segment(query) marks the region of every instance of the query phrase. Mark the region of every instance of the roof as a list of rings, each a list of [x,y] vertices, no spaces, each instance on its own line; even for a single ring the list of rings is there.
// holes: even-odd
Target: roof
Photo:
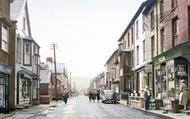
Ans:
[[[51,71],[49,70],[40,70],[40,83],[49,83],[51,79]]]
[[[118,49],[116,49],[109,58],[106,62],[105,66],[107,63],[108,65],[108,63],[111,59],[111,58],[115,57],[114,56],[118,51]]]
[[[65,68],[65,64],[63,63],[56,63],[56,69],[57,73],[64,73]],[[52,63],[48,62],[47,65],[48,63],[49,70],[53,71],[51,72],[54,73],[55,73],[55,70],[54,63]]]
[[[142,3],[137,11],[133,17],[124,31],[118,41],[120,42],[126,33],[130,28],[133,24],[134,22],[142,11],[146,5],[146,2],[150,0],[148,0]]]
[[[156,2],[156,0],[147,0],[146,4],[146,8],[144,9],[143,14],[147,15],[148,13],[154,5]]]
[[[26,3],[26,0],[15,0],[11,3],[10,8],[10,12],[11,20],[17,20],[17,19],[19,16],[22,10]]]

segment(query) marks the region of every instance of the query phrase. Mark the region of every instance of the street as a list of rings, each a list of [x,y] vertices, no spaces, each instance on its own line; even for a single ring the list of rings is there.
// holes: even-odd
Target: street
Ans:
[[[68,104],[66,105],[62,102],[58,102],[57,105],[57,107],[52,107],[36,115],[29,118],[27,119],[159,119],[159,117],[146,113],[146,114],[142,112],[123,105],[117,104],[104,104],[100,102],[90,102],[88,101],[88,97],[84,96],[78,96],[68,100]]]

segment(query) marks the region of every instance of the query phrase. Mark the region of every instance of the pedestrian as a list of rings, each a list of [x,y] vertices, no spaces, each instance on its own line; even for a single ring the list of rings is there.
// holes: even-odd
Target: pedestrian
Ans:
[[[144,104],[145,110],[149,110],[150,104],[151,95],[149,89],[148,91],[148,86],[146,86],[144,90]]]
[[[187,103],[187,86],[185,82],[185,80],[181,80],[181,84],[179,94],[179,104],[183,106],[184,106],[184,110],[187,110],[187,105],[186,107]]]
[[[97,90],[97,94],[96,94],[98,102],[99,102],[100,98],[100,90]]]
[[[89,102],[91,102],[92,98],[92,94],[93,95],[91,90],[90,89],[88,94],[89,98]]]
[[[95,102],[96,96],[96,91],[94,89],[92,92],[92,98],[93,102]]]
[[[69,96],[67,88],[65,88],[63,94],[63,100],[66,105],[69,97]]]

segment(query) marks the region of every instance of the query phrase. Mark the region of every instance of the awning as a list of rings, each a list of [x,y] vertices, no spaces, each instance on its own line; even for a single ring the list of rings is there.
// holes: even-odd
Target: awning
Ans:
[[[27,74],[28,77],[35,78],[39,78],[39,76],[33,72],[23,67],[20,68],[22,69],[17,72],[18,74],[22,74],[26,76]]]
[[[180,57],[180,56],[186,58],[189,62],[190,60],[190,42],[185,42],[185,43],[178,45],[174,48],[170,49],[163,53],[153,58],[153,62],[155,66],[160,64],[171,60],[175,58]]]

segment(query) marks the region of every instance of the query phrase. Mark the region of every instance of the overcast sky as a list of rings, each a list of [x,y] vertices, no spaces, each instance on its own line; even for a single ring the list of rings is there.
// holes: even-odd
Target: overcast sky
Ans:
[[[104,65],[109,57],[118,46],[118,40],[121,35],[127,26],[137,9],[139,7],[143,0],[29,0],[28,2],[30,18],[32,34],[33,37],[41,47],[40,52],[41,57],[41,61],[45,61],[46,57],[53,56],[53,52],[51,49],[51,44],[55,42],[58,46],[56,51],[57,55],[57,62],[61,63],[65,63],[68,70],[71,71],[72,76],[72,80],[75,80],[78,87],[83,87],[88,85],[90,79],[91,79],[104,70]]]

